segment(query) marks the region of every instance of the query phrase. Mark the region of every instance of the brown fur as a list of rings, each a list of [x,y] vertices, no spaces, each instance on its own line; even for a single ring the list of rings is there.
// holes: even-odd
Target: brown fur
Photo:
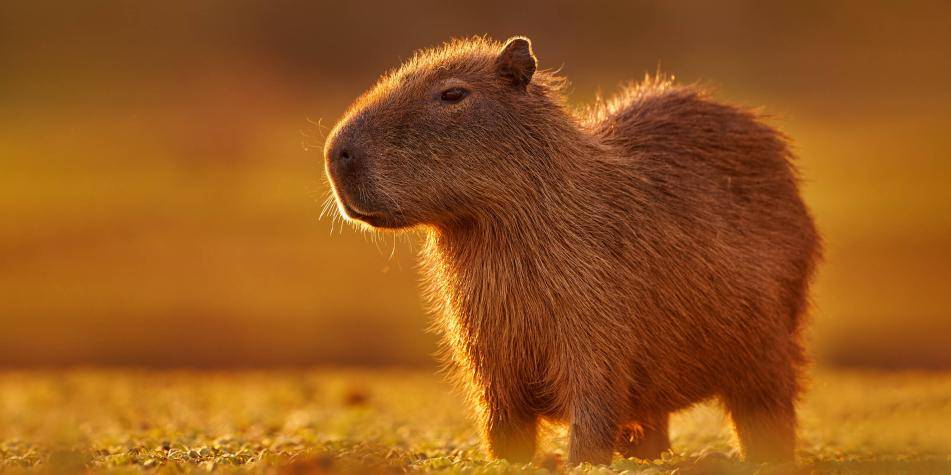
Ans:
[[[796,421],[794,407],[805,359],[800,339],[809,282],[819,256],[819,238],[800,194],[787,139],[747,110],[714,102],[703,90],[654,77],[624,89],[616,98],[580,112],[567,109],[561,91],[564,81],[551,72],[538,70],[527,39],[515,38],[504,45],[481,39],[457,41],[422,53],[386,76],[351,108],[327,139],[327,169],[342,213],[378,228],[418,228],[425,234],[422,265],[453,361],[461,368],[478,401],[491,455],[528,461],[534,453],[537,425],[541,418],[569,423],[569,462],[608,463],[613,451],[650,459],[668,448],[668,414],[718,396],[732,416],[744,455],[751,460],[781,460],[793,457]],[[471,93],[459,102],[447,102],[441,91],[460,86]]]

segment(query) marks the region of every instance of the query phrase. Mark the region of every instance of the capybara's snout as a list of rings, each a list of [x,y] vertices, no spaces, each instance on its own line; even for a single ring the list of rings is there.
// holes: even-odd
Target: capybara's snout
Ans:
[[[325,148],[325,168],[330,181],[341,213],[348,218],[365,222],[374,226],[384,227],[383,221],[390,214],[383,200],[379,199],[372,167],[375,161],[365,140],[350,125],[334,131],[328,139]]]

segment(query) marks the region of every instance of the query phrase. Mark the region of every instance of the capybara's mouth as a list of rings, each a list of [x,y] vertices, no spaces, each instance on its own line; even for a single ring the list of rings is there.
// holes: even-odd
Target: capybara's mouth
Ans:
[[[381,211],[365,211],[356,209],[345,201],[341,200],[342,209],[344,213],[349,219],[363,222],[377,228],[394,228],[401,227],[397,219],[392,218],[388,213]]]
[[[380,218],[380,213],[359,211],[345,201],[341,201],[343,209],[347,217],[358,220],[368,222]]]
[[[381,210],[375,210],[373,206],[367,205],[360,200],[356,200],[354,192],[348,192],[345,183],[341,183],[335,179],[331,173],[332,184],[338,205],[338,209],[346,219],[360,221],[375,227],[384,227],[387,220],[387,213]]]

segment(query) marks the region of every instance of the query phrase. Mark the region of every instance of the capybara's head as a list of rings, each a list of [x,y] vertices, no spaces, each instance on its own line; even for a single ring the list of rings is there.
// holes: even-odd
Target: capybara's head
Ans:
[[[504,209],[513,189],[532,187],[531,164],[526,162],[531,141],[543,139],[530,126],[550,114],[558,82],[554,75],[537,70],[530,40],[518,36],[502,44],[482,39],[454,41],[438,49],[423,51],[397,69],[383,76],[375,86],[357,100],[328,136],[324,151],[326,168],[342,215],[375,227],[400,228],[423,224],[439,224]]]

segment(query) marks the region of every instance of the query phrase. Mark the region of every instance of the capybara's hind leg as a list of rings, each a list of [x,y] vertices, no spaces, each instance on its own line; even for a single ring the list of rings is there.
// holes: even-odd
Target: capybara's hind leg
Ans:
[[[659,458],[663,452],[670,449],[669,432],[669,414],[665,414],[654,417],[648,418],[641,422],[625,426],[621,430],[616,450],[624,457],[634,457],[646,460],[653,460]]]
[[[530,462],[535,452],[537,435],[537,416],[522,412],[517,413],[505,412],[494,412],[490,410],[486,422],[486,433],[490,452],[493,457],[502,458],[514,462]]]
[[[788,367],[780,368],[767,376],[747,380],[740,386],[724,394],[724,402],[731,415],[744,458],[752,462],[770,462],[789,461],[793,459],[796,441],[796,425],[795,402],[798,390],[795,369],[791,363]]]
[[[744,458],[751,462],[769,462],[788,461],[793,459],[795,446],[795,415],[789,404],[766,404],[735,401],[729,404],[732,418]]]

